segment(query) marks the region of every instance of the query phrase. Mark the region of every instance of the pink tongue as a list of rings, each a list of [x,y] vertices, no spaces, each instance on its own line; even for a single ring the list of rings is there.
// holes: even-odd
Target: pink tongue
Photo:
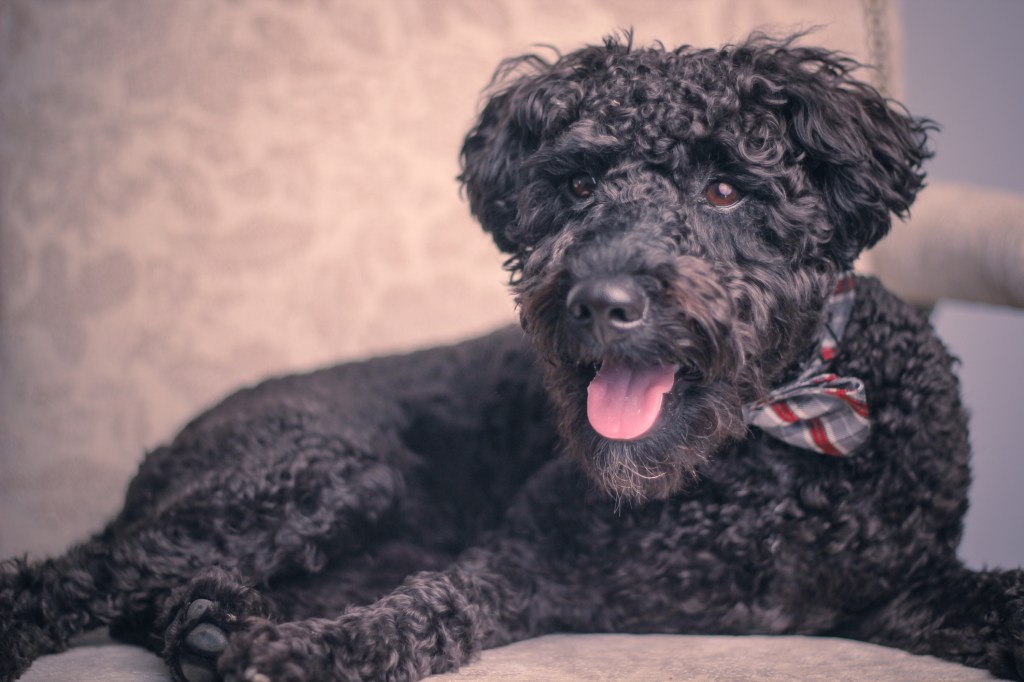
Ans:
[[[633,369],[618,361],[605,360],[589,387],[587,405],[588,417],[591,425],[597,433],[609,439],[630,440],[638,438],[652,427],[660,412],[664,394],[671,390],[676,366],[658,366]]]

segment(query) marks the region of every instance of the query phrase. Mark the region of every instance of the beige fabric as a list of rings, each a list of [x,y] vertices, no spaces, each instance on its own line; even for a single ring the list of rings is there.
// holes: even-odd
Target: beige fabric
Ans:
[[[0,556],[53,553],[97,528],[115,511],[143,450],[165,439],[191,415],[235,387],[264,375],[475,334],[514,317],[495,250],[469,217],[455,180],[459,144],[477,109],[478,95],[500,58],[549,42],[567,50],[632,25],[640,42],[717,44],[761,27],[781,32],[819,24],[827,26],[812,39],[863,56],[865,38],[861,4],[828,0],[446,0],[181,2],[82,0],[73,3],[9,0],[0,5]]]
[[[553,635],[483,652],[481,658],[457,673],[430,677],[438,682],[485,680],[492,682],[744,682],[748,681],[859,682],[905,680],[927,680],[931,682],[963,682],[995,679],[989,673],[924,656],[916,656],[894,649],[840,639],[797,637],[762,637],[639,635]],[[167,682],[170,678],[159,658],[133,646],[109,645],[96,647],[81,647],[36,661],[21,682]]]
[[[1024,195],[957,183],[930,183],[914,205],[911,217],[905,225],[899,225],[866,258],[865,267],[882,278],[892,290],[907,300],[924,305],[933,305],[940,297],[1024,307]]]
[[[796,637],[742,636],[602,635],[552,635],[484,652],[479,662],[468,666],[458,673],[430,678],[442,681],[461,682],[465,680],[552,682],[649,682],[653,681],[736,682],[782,680],[808,682],[920,680],[943,681],[994,680],[987,672],[923,656],[915,656],[899,650],[840,639]]]

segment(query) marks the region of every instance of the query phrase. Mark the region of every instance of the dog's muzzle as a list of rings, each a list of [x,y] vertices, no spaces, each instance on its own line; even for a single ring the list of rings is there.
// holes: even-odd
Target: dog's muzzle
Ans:
[[[612,357],[605,357],[588,388],[587,412],[590,425],[603,437],[619,440],[634,440],[649,431],[660,414],[664,394],[672,390],[677,367],[664,365],[636,366]],[[604,348],[624,340],[632,333],[645,324],[650,302],[646,292],[634,278],[623,274],[587,278],[570,288],[566,301],[568,319],[579,335],[588,337],[599,347]]]

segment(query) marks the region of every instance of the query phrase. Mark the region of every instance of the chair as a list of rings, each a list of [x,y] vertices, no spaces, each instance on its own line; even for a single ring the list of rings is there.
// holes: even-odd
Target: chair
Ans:
[[[468,336],[514,318],[496,253],[470,218],[455,181],[459,140],[472,121],[479,92],[499,59],[545,42],[569,48],[632,25],[639,41],[708,44],[740,39],[753,27],[791,29],[823,24],[813,39],[866,59],[881,48],[898,57],[898,11],[883,2],[862,6],[828,0],[721,2],[717,0],[563,0],[557,3],[492,2],[287,4],[264,0],[242,3],[140,3],[134,0],[51,3],[11,0],[0,7],[0,391],[0,555],[46,556],[95,530],[115,512],[142,451],[169,436],[192,414],[232,389],[265,375]],[[799,638],[554,635],[489,652],[455,679],[843,679],[989,679],[979,671],[849,641]],[[929,189],[912,218],[867,261],[895,289],[926,305],[946,295],[1024,305],[1024,198],[984,193],[991,221],[955,209],[977,189],[953,186]],[[38,660],[23,680],[167,680],[161,662],[146,652],[90,635],[70,651]]]

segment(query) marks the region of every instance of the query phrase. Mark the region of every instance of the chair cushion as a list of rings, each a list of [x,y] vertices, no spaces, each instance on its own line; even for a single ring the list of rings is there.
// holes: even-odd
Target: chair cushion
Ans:
[[[988,672],[880,646],[833,638],[746,636],[603,635],[558,635],[551,635],[485,651],[480,658],[457,673],[434,676],[429,679],[458,681],[607,682],[650,682],[656,680],[790,681],[794,680],[830,682],[853,680],[860,682],[903,680],[931,680],[966,681],[995,679]],[[169,682],[170,678],[159,658],[141,648],[94,640],[91,645],[75,647],[66,652],[39,659],[21,679],[25,682]]]

